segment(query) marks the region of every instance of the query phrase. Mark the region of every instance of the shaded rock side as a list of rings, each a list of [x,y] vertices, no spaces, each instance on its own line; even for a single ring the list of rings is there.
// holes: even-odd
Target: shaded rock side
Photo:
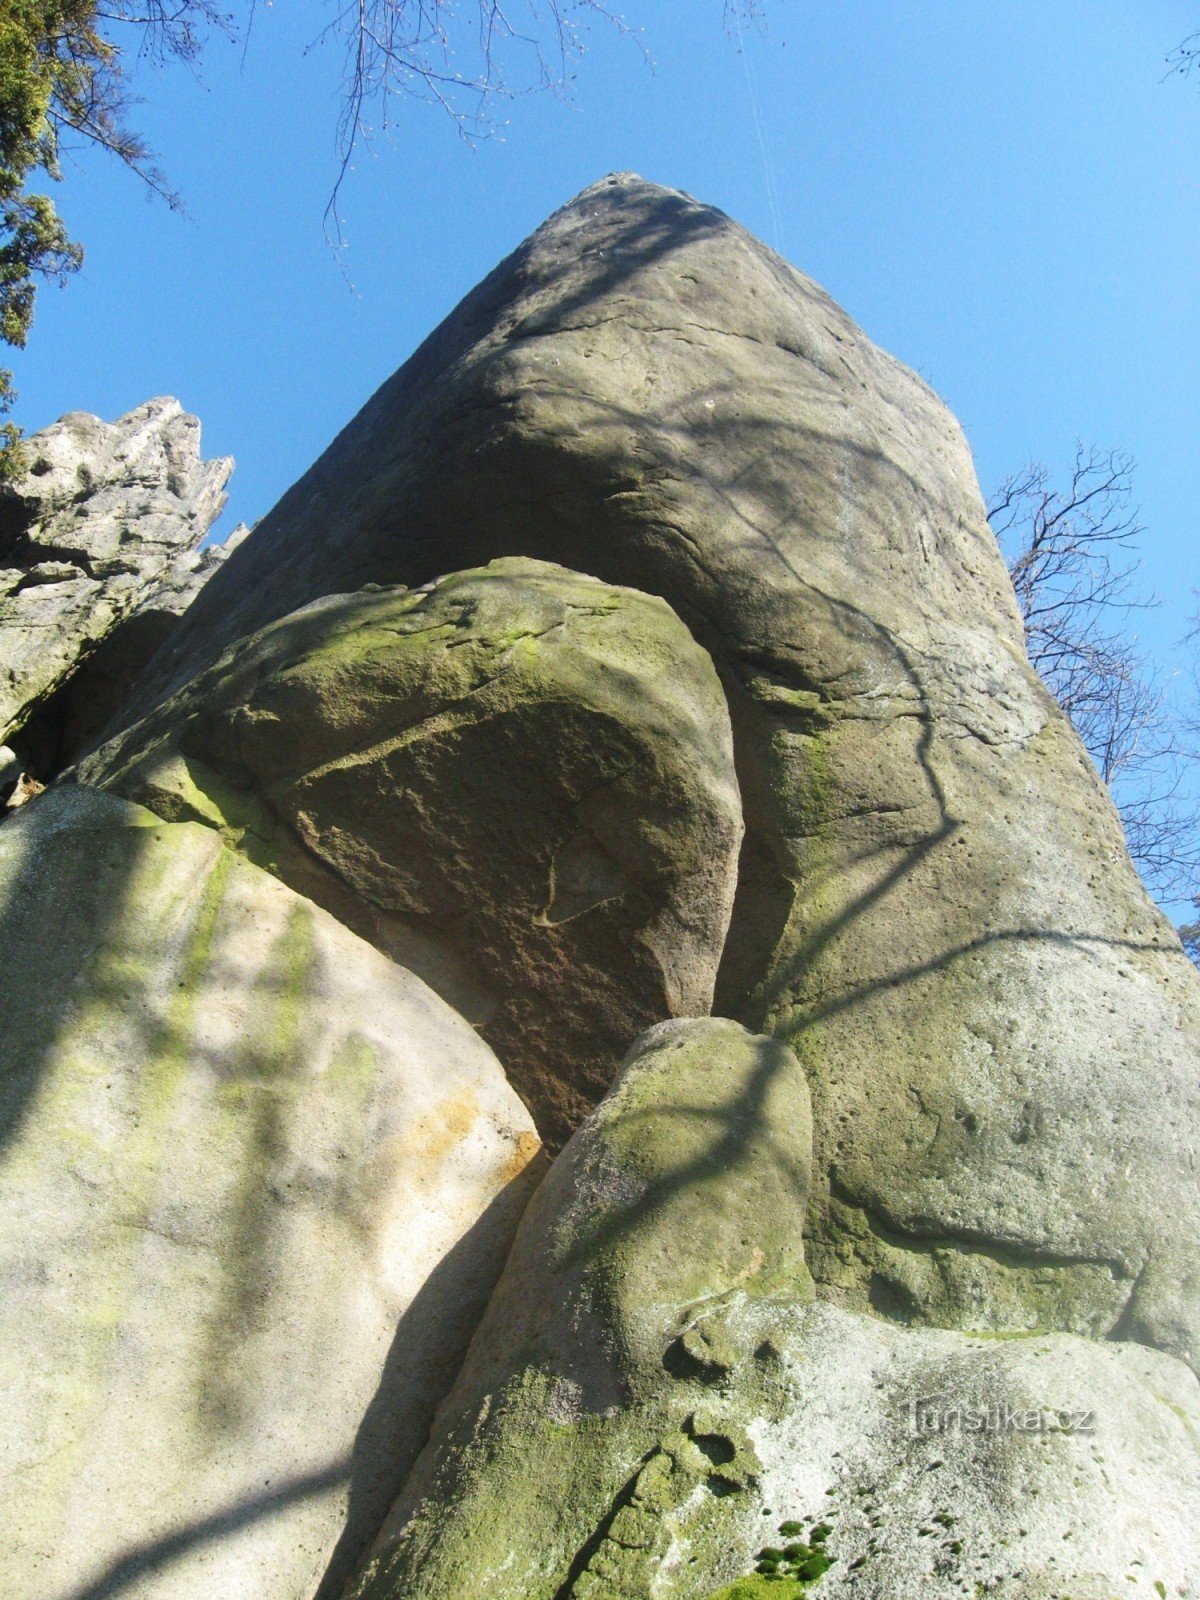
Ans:
[[[807,1256],[824,1294],[845,1305],[911,1321],[1012,1330],[1042,1326],[1142,1338],[1198,1359],[1200,980],[1131,868],[1115,812],[1078,739],[1028,666],[1013,595],[980,501],[969,452],[954,418],[916,376],[882,352],[814,285],[717,211],[629,176],[606,179],[559,212],[481,284],[367,406],[217,575],[149,676],[145,705],[199,669],[228,641],[327,591],[362,582],[421,584],[438,572],[514,552],[555,561],[665,597],[714,658],[729,697],[747,832],[716,1009],[792,1041],[812,1083],[817,1148]]]
[[[83,752],[89,750],[117,716],[146,665],[177,625],[180,617],[213,574],[251,530],[239,524],[223,543],[185,550],[171,561],[134,607],[38,705],[20,730],[19,739],[27,766],[51,779]]]
[[[421,591],[372,591],[320,601],[245,641],[147,720],[85,760],[79,774],[169,816],[204,821],[424,977],[482,1028],[551,1145],[560,1145],[607,1088],[630,1042],[654,1021],[708,1011],[733,902],[742,825],[727,708],[713,665],[664,602],[535,561],[509,559],[443,579]]]
[[[71,676],[82,660],[157,590],[156,611],[165,608],[160,597],[191,598],[214,562],[196,550],[225,503],[223,488],[233,467],[232,459],[200,460],[200,424],[172,399],[155,399],[109,425],[82,411],[69,414],[25,443],[30,469],[17,483],[0,487],[0,743],[24,726],[40,703]],[[164,631],[151,629],[140,641],[139,669],[162,642]],[[115,697],[106,708],[110,716],[118,708]]]
[[[792,1304],[812,1294],[801,1243],[811,1136],[807,1084],[789,1049],[720,1018],[661,1023],[635,1044],[608,1096],[572,1138],[530,1204],[502,1278],[430,1442],[350,1594],[356,1600],[486,1593],[494,1600],[698,1594],[697,1588],[672,1587],[661,1568],[682,1517],[694,1539],[719,1549],[738,1525],[759,1468],[742,1419],[732,1422],[719,1385],[737,1359],[726,1332],[731,1307],[774,1296]],[[605,1569],[616,1547],[625,1550],[623,1587],[613,1587]]]
[[[786,1047],[717,1019],[660,1025],[639,1042],[611,1095],[575,1135],[532,1203],[493,1301],[427,1449],[346,1600],[438,1600],[468,1592],[508,1600],[797,1600],[812,1591],[833,1600],[955,1600],[964,1593],[1027,1600],[1110,1600],[1114,1594],[1196,1596],[1200,1561],[1200,1386],[1188,1367],[1161,1352],[1062,1334],[998,1337],[904,1328],[812,1300],[799,1239],[808,1181],[809,1120],[804,1072]]]
[[[285,887],[225,849],[211,828],[168,824],[117,798],[70,786],[47,792],[0,828],[0,923],[6,957],[0,977],[4,1034],[0,1068],[0,1463],[11,1514],[0,1554],[0,1591],[43,1600],[305,1599],[335,1593],[397,1492],[485,1303],[524,1202],[536,1134],[490,1051],[431,991]]]

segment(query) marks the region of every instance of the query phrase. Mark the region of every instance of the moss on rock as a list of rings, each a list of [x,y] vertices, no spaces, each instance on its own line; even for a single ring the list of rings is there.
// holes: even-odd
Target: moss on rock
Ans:
[[[713,665],[663,601],[545,564],[515,558],[446,577],[420,591],[374,589],[311,606],[242,643],[170,704],[83,763],[80,776],[174,816],[195,818],[418,971],[481,1025],[549,1139],[558,1145],[605,1090],[630,1040],[660,1018],[708,1011],[732,904],[742,826],[727,709]],[[441,961],[413,956],[418,942],[441,950]],[[462,998],[470,988],[488,998],[477,1006]]]

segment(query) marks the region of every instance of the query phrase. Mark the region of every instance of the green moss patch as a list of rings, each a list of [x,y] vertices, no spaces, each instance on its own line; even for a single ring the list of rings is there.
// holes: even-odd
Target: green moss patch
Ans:
[[[737,1580],[710,1597],[709,1600],[800,1600],[806,1593],[809,1585],[794,1579],[783,1579],[755,1574]]]
[[[807,1593],[825,1574],[835,1562],[825,1546],[833,1528],[825,1522],[816,1523],[804,1538],[802,1523],[786,1521],[779,1526],[780,1543],[759,1550],[755,1572],[737,1580],[711,1596],[708,1600],[796,1600]]]

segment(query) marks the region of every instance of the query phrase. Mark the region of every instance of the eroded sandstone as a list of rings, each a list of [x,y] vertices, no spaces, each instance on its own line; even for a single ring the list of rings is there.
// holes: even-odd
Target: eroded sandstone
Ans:
[[[159,614],[178,612],[221,558],[198,550],[225,502],[223,490],[233,466],[232,459],[201,460],[199,422],[172,399],[155,399],[110,424],[81,411],[71,413],[24,443],[30,468],[20,480],[0,487],[0,743],[25,729],[26,757],[47,777],[60,763],[62,741],[57,726],[31,735],[28,725],[55,691],[65,687],[81,663],[142,609],[145,619],[127,634],[118,682],[99,711],[95,704],[75,711],[82,725],[73,748],[118,709],[122,696],[166,636]],[[93,685],[93,703],[102,691]]]
[[[733,903],[742,826],[727,709],[712,663],[663,601],[534,561],[513,558],[442,579],[420,591],[379,590],[324,600],[247,639],[151,717],[83,762],[81,776],[173,816],[208,822],[433,984],[480,1027],[555,1147],[605,1091],[631,1041],[653,1021],[708,1012]]]
[[[210,828],[165,822],[115,797],[71,786],[45,794],[0,827],[0,990],[5,1068],[0,1087],[0,1457],[10,1514],[0,1554],[0,1591],[48,1600],[119,1594],[129,1600],[181,1600],[202,1593],[228,1600],[303,1600],[335,1592],[397,1491],[483,1307],[525,1200],[537,1135],[489,1049],[434,993],[270,876],[233,855]]]
[[[1200,980],[1130,866],[1116,813],[1078,738],[1026,663],[1018,614],[959,426],[923,381],[875,346],[821,290],[716,210],[627,175],[605,179],[555,215],[480,285],[379,392],[213,581],[143,689],[147,706],[242,633],[348,582],[421,583],[446,570],[520,552],[664,597],[713,656],[729,699],[746,826],[738,896],[717,994],[717,1009],[792,1042],[813,1091],[816,1161],[807,1253],[822,1292],[840,1304],[908,1321],[1009,1330],[1049,1327],[1147,1340],[1200,1362],[1197,1153]]]

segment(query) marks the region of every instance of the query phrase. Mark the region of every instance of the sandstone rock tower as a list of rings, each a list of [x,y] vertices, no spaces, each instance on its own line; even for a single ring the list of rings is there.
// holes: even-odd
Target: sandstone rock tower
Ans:
[[[1015,606],[958,425],[921,380],[875,347],[823,292],[717,211],[626,174],[596,184],[549,220],[462,303],[205,583],[103,727],[60,739],[58,782],[0,830],[7,945],[30,953],[6,970],[1,1321],[27,1396],[3,1443],[29,1505],[0,1568],[13,1591],[61,1600],[218,1594],[286,1600],[793,1600],[817,1586],[831,1597],[1200,1595],[1200,980],[1131,867],[1115,813],[1076,735],[1028,665]],[[50,933],[47,903],[78,935]]]

